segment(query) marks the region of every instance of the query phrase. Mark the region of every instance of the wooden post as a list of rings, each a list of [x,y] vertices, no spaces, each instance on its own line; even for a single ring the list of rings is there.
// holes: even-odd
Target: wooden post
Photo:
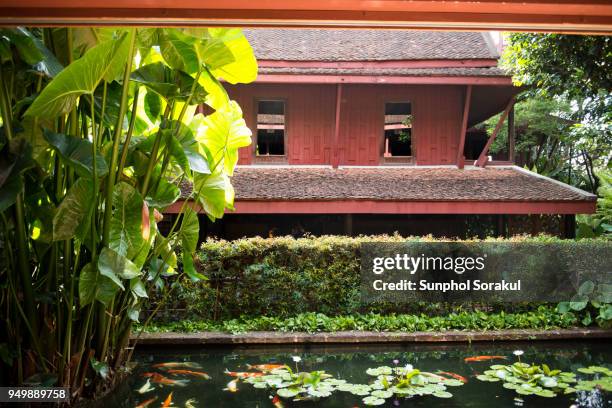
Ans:
[[[342,89],[342,85],[340,82],[337,86],[336,104],[335,119],[335,127],[334,132],[333,145],[332,164],[333,168],[338,168],[340,159],[340,150],[339,141],[340,125],[341,111]]]
[[[493,132],[487,141],[487,142],[480,155],[474,165],[481,167],[485,167],[488,160],[488,152],[492,143],[493,143],[497,136],[499,132],[504,121],[508,115],[515,102],[515,97],[513,96],[508,103],[499,120]]]
[[[515,159],[515,110],[513,105],[509,112],[508,119],[508,160],[512,163],[514,163]]]
[[[472,85],[468,85],[466,90],[461,131],[460,138],[457,155],[457,167],[460,169],[464,168],[464,164],[465,160],[464,153],[465,143],[467,130],[467,126],[469,114],[469,109],[471,101],[472,89]]]
[[[344,222],[345,226],[344,224],[345,235],[350,236],[354,235],[353,234],[353,215],[351,214],[345,214]]]
[[[564,225],[563,226],[563,237],[567,239],[572,239],[576,238],[576,218],[575,214],[567,214],[562,216],[563,218]]]

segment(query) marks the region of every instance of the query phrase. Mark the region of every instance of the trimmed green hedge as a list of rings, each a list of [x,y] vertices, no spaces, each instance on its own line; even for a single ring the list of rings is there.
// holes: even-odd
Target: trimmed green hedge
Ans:
[[[458,305],[425,303],[405,304],[380,304],[365,306],[360,303],[360,243],[367,242],[437,241],[432,238],[406,238],[398,236],[369,236],[359,237],[326,236],[295,239],[290,237],[267,238],[251,238],[232,241],[209,240],[204,243],[197,255],[197,268],[210,280],[195,283],[185,279],[171,296],[168,304],[164,305],[157,321],[167,321],[179,318],[186,319],[217,321],[247,316],[266,316],[285,317],[312,312],[332,316],[371,313],[398,313],[434,316],[463,311],[510,312],[521,312],[535,309],[538,305],[522,304],[484,305],[480,304]],[[535,238],[519,237],[510,239],[514,241],[567,242],[569,246],[577,241],[567,241],[545,236]],[[502,239],[490,239],[486,241],[502,241]]]

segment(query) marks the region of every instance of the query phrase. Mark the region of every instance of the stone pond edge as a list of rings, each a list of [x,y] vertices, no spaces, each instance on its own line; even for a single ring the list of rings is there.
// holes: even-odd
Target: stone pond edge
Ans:
[[[136,345],[143,346],[191,345],[270,345],[337,344],[386,343],[425,343],[499,341],[549,340],[594,339],[612,339],[612,329],[592,328],[574,328],[570,329],[530,330],[462,331],[428,332],[383,332],[361,331],[344,331],[332,333],[280,332],[267,332],[263,331],[234,334],[222,332],[206,332],[184,333],[175,332],[155,333],[143,333],[138,340]],[[133,335],[131,339],[133,343],[137,336]]]

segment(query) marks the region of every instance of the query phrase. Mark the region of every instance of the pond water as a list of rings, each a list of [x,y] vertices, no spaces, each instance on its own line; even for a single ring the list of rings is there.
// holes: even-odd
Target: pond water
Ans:
[[[137,364],[133,375],[126,385],[127,392],[115,395],[112,406],[135,407],[150,400],[149,407],[160,407],[172,391],[172,407],[204,408],[239,407],[259,408],[281,406],[272,402],[274,392],[269,389],[258,389],[247,383],[238,382],[236,392],[223,391],[232,379],[224,370],[239,372],[249,371],[247,365],[268,364],[287,364],[295,368],[294,355],[302,359],[298,364],[300,371],[324,370],[336,378],[359,384],[366,384],[375,378],[366,374],[368,368],[382,366],[402,366],[409,364],[423,371],[456,373],[466,378],[468,383],[459,387],[447,387],[454,397],[443,399],[429,395],[403,399],[388,398],[383,407],[560,407],[611,407],[612,394],[595,391],[548,398],[532,396],[520,396],[513,391],[503,388],[501,383],[483,382],[475,378],[493,364],[506,364],[516,361],[513,350],[524,350],[521,361],[531,363],[546,363],[553,369],[576,372],[579,367],[612,366],[612,349],[607,341],[569,341],[565,342],[474,343],[470,344],[351,345],[316,347],[257,346],[234,348],[203,347],[195,348],[166,348],[162,349],[140,348],[134,357]],[[290,398],[281,399],[283,407],[304,407],[343,408],[364,407],[361,397],[345,392],[335,392],[329,397],[314,401],[293,402]],[[157,372],[170,379],[185,382],[184,386],[150,383],[156,388],[141,394],[138,390],[146,383],[152,372]],[[187,362],[195,367],[176,367],[209,374],[210,380],[190,374],[170,373],[167,367],[155,367],[156,363]],[[464,358],[483,355],[507,356],[507,360],[465,362]]]

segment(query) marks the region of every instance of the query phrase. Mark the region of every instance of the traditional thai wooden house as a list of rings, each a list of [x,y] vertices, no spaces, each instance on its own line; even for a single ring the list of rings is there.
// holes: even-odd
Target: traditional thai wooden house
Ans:
[[[545,231],[565,236],[573,236],[575,214],[594,212],[596,196],[513,165],[513,103],[519,88],[513,86],[510,76],[498,67],[499,50],[487,33],[391,30],[364,30],[254,29],[246,31],[259,62],[259,75],[256,83],[229,87],[230,96],[240,104],[253,135],[253,145],[240,151],[239,167],[232,180],[236,191],[235,211],[213,224],[203,222],[203,234],[232,238],[255,235],[314,234],[370,234],[374,233],[431,234],[441,236],[502,235]],[[501,119],[492,135],[468,129],[502,111]],[[502,126],[508,126],[507,143],[493,155],[489,150]]]

